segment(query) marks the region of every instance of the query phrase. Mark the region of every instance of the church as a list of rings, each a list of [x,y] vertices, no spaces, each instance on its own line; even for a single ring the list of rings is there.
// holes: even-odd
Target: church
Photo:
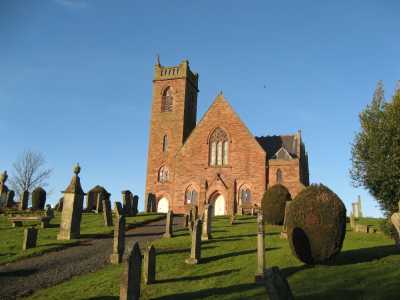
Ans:
[[[184,60],[177,66],[162,66],[158,60],[155,66],[153,84],[153,97],[152,101],[145,194],[145,211],[167,212],[171,210],[175,213],[187,213],[195,204],[201,212],[207,203],[212,206],[214,215],[228,215],[235,214],[241,209],[261,207],[262,197],[267,188],[278,183],[284,185],[294,198],[309,182],[308,158],[300,131],[291,135],[253,136],[221,92],[217,97],[201,119],[197,123],[198,74],[191,71],[188,60]]]

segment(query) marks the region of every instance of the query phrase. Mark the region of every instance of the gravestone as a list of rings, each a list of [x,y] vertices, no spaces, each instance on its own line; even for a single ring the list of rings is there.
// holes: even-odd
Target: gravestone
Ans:
[[[284,219],[282,231],[280,235],[281,238],[283,239],[287,239],[287,220],[288,222],[287,218],[289,209],[291,203],[290,201],[286,201],[285,206]]]
[[[123,206],[125,213],[126,216],[131,216],[133,215],[132,204],[132,193],[128,190],[126,190],[121,192],[122,194],[122,200]]]
[[[69,185],[64,192],[63,208],[61,218],[60,231],[57,237],[58,240],[68,240],[72,239],[79,238],[80,234],[81,213],[82,213],[83,202],[85,194],[82,189],[80,182],[79,174],[81,169],[78,163],[74,168],[74,174]]]
[[[235,216],[233,213],[230,217],[230,224],[233,225],[235,224]]]
[[[147,247],[144,257],[144,271],[143,269],[144,276],[144,280],[145,284],[150,284],[155,283],[156,279],[156,251],[153,245]]]
[[[395,237],[394,235],[395,240],[395,244],[398,249],[400,250],[400,211],[393,214],[390,219],[392,223],[396,230]]]
[[[31,227],[29,228],[25,228],[24,231],[24,236],[22,248],[23,250],[27,250],[27,249],[36,247],[37,241],[38,229],[34,228],[35,227]]]
[[[55,210],[59,212],[62,212],[63,208],[63,203],[64,199],[65,198],[61,197],[58,202],[55,206]]]
[[[6,207],[7,201],[8,188],[5,183],[7,181],[8,177],[7,171],[4,171],[4,172],[0,174],[0,208],[5,207]]]
[[[9,208],[13,207],[14,203],[14,199],[15,193],[13,190],[9,190],[7,194],[6,205],[7,208]]]
[[[134,197],[133,195],[132,202],[132,215],[134,216],[138,214],[138,208],[139,196],[135,195]]]
[[[173,236],[173,220],[174,216],[173,215],[173,211],[169,210],[167,214],[166,221],[166,230],[163,236],[163,237],[168,238],[174,237]]]
[[[123,255],[125,250],[125,217],[126,216],[117,214],[117,218],[114,227],[113,249],[110,258],[110,260],[112,264],[118,264],[122,262]]]
[[[93,211],[93,210],[97,213],[99,213],[103,211],[102,200],[106,199],[110,201],[110,195],[107,190],[103,187],[99,185],[96,185],[96,186],[89,190],[87,194],[86,201],[86,210],[89,211]]]
[[[184,227],[186,230],[189,226],[189,216],[190,215],[186,214],[184,216]]]
[[[22,210],[26,210],[28,207],[29,196],[29,192],[28,191],[23,191],[21,196],[20,194],[20,209]]]
[[[278,267],[273,267],[266,270],[265,275],[265,285],[269,299],[272,300],[293,300],[294,298],[291,289],[287,280],[282,273]]]
[[[208,240],[212,239],[211,230],[211,225],[212,219],[211,210],[212,208],[210,204],[206,204],[204,208],[203,220],[203,224],[201,240]]]
[[[157,203],[155,194],[151,193],[149,193],[148,192],[147,199],[145,207],[145,211],[148,212],[157,212]]]
[[[38,187],[34,189],[32,193],[32,210],[44,210],[46,201],[46,191],[42,188],[40,187]]]
[[[124,267],[124,270],[122,276],[120,288],[120,300],[138,300],[140,296],[141,273],[142,257],[139,246],[140,245],[135,241],[131,252]]]
[[[112,217],[111,204],[109,200],[104,199],[102,200],[103,208],[103,212],[104,222],[105,226],[113,226],[113,221]]]
[[[257,217],[257,268],[255,278],[256,283],[259,283],[264,282],[265,260],[265,251],[264,234],[265,236],[264,227],[264,218],[262,213],[259,213]]]
[[[122,206],[121,202],[115,202],[115,211],[117,219],[118,219],[119,216],[125,216],[125,212]]]
[[[194,223],[192,235],[192,241],[190,257],[184,261],[188,264],[197,264],[200,262],[201,256],[201,241],[202,221],[198,218]]]
[[[54,218],[54,212],[50,205],[48,205],[50,204],[46,205],[46,209],[45,214],[47,217]]]

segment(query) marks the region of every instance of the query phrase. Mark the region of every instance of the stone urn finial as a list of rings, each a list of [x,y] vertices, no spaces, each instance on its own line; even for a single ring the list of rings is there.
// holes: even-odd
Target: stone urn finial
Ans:
[[[80,172],[81,168],[78,162],[74,167],[73,172],[74,172],[77,177]]]
[[[7,181],[8,176],[7,171],[4,171],[4,172],[0,174],[0,183],[3,184]]]

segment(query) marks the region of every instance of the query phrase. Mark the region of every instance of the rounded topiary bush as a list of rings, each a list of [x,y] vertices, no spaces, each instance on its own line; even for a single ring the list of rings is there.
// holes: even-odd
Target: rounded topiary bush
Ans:
[[[278,184],[269,188],[264,194],[262,201],[262,209],[264,217],[265,222],[268,224],[280,225],[283,224],[284,219],[286,202],[291,200],[291,196],[287,188],[280,184]]]
[[[32,209],[35,210],[43,210],[45,206],[46,200],[46,192],[43,188],[39,187],[38,187],[32,191]]]
[[[317,185],[312,185],[306,188],[297,195],[292,202],[288,210],[287,221],[287,228],[289,244],[294,255],[306,264],[314,264],[329,263],[341,250],[346,231],[346,209],[340,198],[326,186],[321,184]]]

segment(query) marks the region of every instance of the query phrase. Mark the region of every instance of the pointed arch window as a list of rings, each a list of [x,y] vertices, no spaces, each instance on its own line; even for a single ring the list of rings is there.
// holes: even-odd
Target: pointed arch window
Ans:
[[[283,174],[281,169],[278,169],[276,172],[276,180],[277,184],[282,184],[283,182]]]
[[[251,193],[250,189],[246,186],[242,186],[239,193],[240,197],[240,200],[241,204],[249,204],[251,201]]]
[[[190,186],[186,189],[185,196],[185,204],[197,205],[198,199],[198,193],[196,189],[192,186]]]
[[[162,96],[162,100],[161,111],[164,112],[171,112],[173,109],[173,100],[172,91],[170,87],[167,87],[164,91]]]
[[[209,144],[209,162],[210,166],[224,166],[228,165],[229,149],[229,142],[228,137],[225,131],[220,128],[216,128],[210,137]]]
[[[158,182],[163,183],[165,183],[169,181],[169,171],[167,167],[166,166],[162,166],[159,170],[158,177]]]
[[[168,136],[166,135],[164,135],[163,140],[163,152],[166,152],[168,148]]]

